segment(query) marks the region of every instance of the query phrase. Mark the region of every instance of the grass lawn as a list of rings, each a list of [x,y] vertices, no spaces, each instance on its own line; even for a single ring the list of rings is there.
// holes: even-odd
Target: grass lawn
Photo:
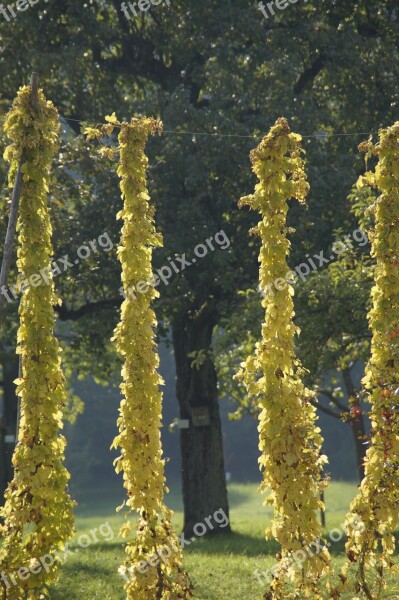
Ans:
[[[253,575],[255,569],[265,570],[275,563],[276,544],[264,541],[264,530],[269,523],[271,511],[262,507],[262,500],[255,484],[230,484],[229,491],[233,534],[199,538],[185,549],[185,565],[195,585],[194,597],[199,600],[261,600],[264,590]],[[115,514],[114,509],[120,499],[102,492],[93,493],[92,497],[80,502],[78,509],[78,536],[108,522],[115,534],[114,540],[102,541],[83,549],[74,541],[71,545],[73,554],[64,565],[59,583],[51,590],[51,600],[124,600],[123,579],[116,572],[124,557],[123,544],[117,537],[119,527],[123,521],[123,512]],[[326,493],[326,533],[341,527],[350,502],[356,491],[355,485],[346,483],[332,483]],[[182,525],[181,501],[176,493],[168,496],[168,504],[176,511],[175,522],[178,532]],[[336,567],[343,563],[343,541],[330,544]],[[390,581],[386,598],[399,598],[399,581]],[[352,593],[346,600],[353,600]]]

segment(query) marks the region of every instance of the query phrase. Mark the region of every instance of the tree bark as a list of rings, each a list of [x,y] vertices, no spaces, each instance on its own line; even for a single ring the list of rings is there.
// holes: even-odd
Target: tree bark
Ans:
[[[12,466],[12,458],[15,445],[15,441],[6,443],[5,436],[16,436],[18,404],[17,397],[15,393],[16,387],[13,382],[18,376],[18,371],[19,365],[18,356],[11,356],[8,360],[4,360],[3,367],[3,416],[0,420],[0,505],[4,504],[4,492],[13,475]]]
[[[180,418],[189,421],[189,428],[181,430],[182,477],[184,513],[184,535],[189,538],[196,534],[195,524],[204,524],[207,517],[211,517],[211,522],[214,529],[207,527],[207,534],[230,531],[230,524],[222,528],[212,517],[215,512],[221,509],[229,516],[221,423],[217,393],[217,376],[211,352],[213,331],[217,321],[217,313],[211,299],[193,316],[186,314],[175,321],[172,326],[177,378],[176,390],[180,411]],[[196,417],[199,407],[205,414],[209,413],[209,424],[198,425]],[[200,365],[192,365],[193,358],[188,354],[201,351]]]

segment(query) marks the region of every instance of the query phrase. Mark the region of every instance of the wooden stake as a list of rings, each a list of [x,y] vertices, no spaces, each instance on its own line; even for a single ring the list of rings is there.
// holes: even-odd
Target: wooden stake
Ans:
[[[11,263],[12,253],[16,230],[19,208],[19,202],[22,189],[22,166],[24,163],[24,157],[22,156],[19,162],[13,189],[10,213],[4,248],[3,256],[0,274],[0,320],[1,326],[3,319],[3,310],[6,299],[2,292],[6,285],[8,279]],[[35,111],[37,109],[38,89],[38,74],[34,72],[31,76],[30,84],[31,88],[31,104]]]
[[[323,529],[326,527],[326,516],[325,509],[321,509],[320,511],[321,525]],[[325,498],[324,491],[325,490],[321,490],[320,493],[320,500],[324,503]]]
[[[22,190],[22,167],[25,161],[24,155],[22,155],[18,165],[16,176],[13,189],[9,219],[4,247],[4,251],[3,256],[0,274],[0,326],[2,329],[3,323],[3,311],[6,298],[1,292],[5,289],[9,274],[11,263],[13,247],[15,236],[19,210],[19,203]],[[38,85],[39,79],[37,73],[33,72],[30,79],[31,95],[31,105],[35,112],[37,110],[38,92]],[[16,430],[16,436],[15,440],[18,444],[18,440],[20,417],[20,399],[18,398]],[[19,379],[22,375],[22,364],[20,355],[19,360]]]
[[[31,87],[31,102],[32,106],[35,111],[37,110],[38,100],[38,88],[39,78],[37,73],[33,72],[31,75],[30,85]]]

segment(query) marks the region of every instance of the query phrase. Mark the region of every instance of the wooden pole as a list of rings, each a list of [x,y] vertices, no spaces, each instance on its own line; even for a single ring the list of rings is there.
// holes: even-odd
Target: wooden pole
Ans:
[[[22,166],[25,158],[21,156],[18,166],[12,194],[11,206],[9,219],[5,242],[2,262],[0,274],[0,322],[2,326],[4,304],[6,300],[3,291],[6,285],[8,279],[11,263],[12,254],[18,217],[20,195],[22,190]],[[31,88],[31,104],[35,111],[37,109],[38,89],[38,74],[34,72],[31,76],[30,84]]]
[[[33,72],[31,75],[30,83],[31,91],[31,103],[34,110],[37,111],[38,101],[38,88],[39,78],[37,73]]]
[[[4,248],[3,258],[0,275],[0,319],[2,324],[3,318],[3,310],[6,299],[4,293],[6,284],[9,274],[11,262],[13,245],[14,241],[18,216],[19,204],[19,200],[22,188],[22,175],[21,170],[22,164],[22,160],[20,160],[17,171],[13,189],[10,213]]]
[[[18,218],[20,197],[22,190],[22,167],[25,161],[24,153],[22,154],[18,166],[13,189],[9,219],[4,247],[4,251],[3,256],[0,274],[0,328],[3,324],[3,314],[4,304],[6,300],[4,295],[1,293],[5,288],[8,278],[11,264],[12,254]],[[39,81],[38,74],[33,72],[30,79],[31,95],[31,104],[34,111],[37,111],[38,97],[38,85]],[[20,400],[18,397],[16,432],[16,437],[15,442],[18,443],[18,438],[20,418]],[[20,355],[19,360],[19,379],[22,375],[22,364]]]
[[[321,509],[320,511],[321,525],[323,528],[323,530],[326,526],[326,518],[325,509]],[[321,490],[320,493],[320,499],[323,503],[324,504],[325,499],[324,490]]]
[[[36,113],[37,108],[38,94],[38,73],[33,72],[31,76],[30,84],[31,88],[31,105]],[[21,405],[20,398],[18,395],[17,402],[17,412],[16,433],[16,437],[15,442],[18,443],[19,431],[21,412]],[[19,379],[23,378],[22,377],[22,362],[21,355],[19,355]],[[19,205],[19,199],[18,202]]]

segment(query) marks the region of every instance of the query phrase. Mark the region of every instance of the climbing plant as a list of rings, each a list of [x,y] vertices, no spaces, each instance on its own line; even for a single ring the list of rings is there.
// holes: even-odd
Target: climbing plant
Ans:
[[[381,598],[386,584],[386,576],[393,566],[392,555],[395,549],[394,533],[399,521],[399,291],[399,166],[399,121],[391,127],[379,131],[379,141],[375,144],[370,140],[361,144],[360,149],[366,153],[366,158],[377,157],[378,163],[374,171],[369,171],[358,180],[359,189],[368,186],[379,189],[380,195],[368,209],[375,219],[375,230],[371,232],[372,254],[375,260],[375,284],[372,290],[372,307],[369,313],[369,323],[372,334],[371,354],[362,383],[366,398],[371,404],[371,438],[365,461],[365,475],[356,498],[352,502],[347,521],[349,537],[346,547],[348,560],[341,578],[348,586],[347,574],[354,570],[356,581],[356,593],[361,593],[368,599]]]
[[[159,359],[154,338],[156,318],[150,304],[158,295],[152,268],[152,248],[162,245],[162,236],[155,231],[154,212],[146,186],[146,171],[148,163],[145,148],[148,135],[163,131],[161,123],[149,118],[133,118],[130,123],[120,122],[113,115],[106,118],[107,124],[97,129],[86,128],[88,139],[101,139],[103,135],[111,136],[115,127],[119,127],[119,162],[117,170],[124,205],[118,216],[123,222],[118,255],[122,268],[122,282],[126,297],[121,307],[121,320],[115,331],[113,339],[123,360],[121,391],[123,395],[118,422],[119,432],[112,445],[122,453],[116,460],[116,472],[123,472],[124,485],[127,491],[127,519],[121,530],[121,536],[128,538],[131,531],[130,512],[139,512],[135,538],[126,544],[126,561],[120,570],[126,581],[125,588],[128,600],[172,600],[192,597],[191,582],[182,567],[182,551],[171,522],[172,513],[164,504],[165,479],[160,434],[162,407],[161,378],[158,373]],[[99,150],[111,160],[115,154],[115,149],[105,145]],[[136,295],[129,292],[140,282],[142,293]]]
[[[239,207],[247,206],[260,213],[262,220],[251,232],[261,237],[260,264],[260,287],[264,294],[262,305],[266,312],[265,321],[262,326],[262,339],[257,343],[254,355],[249,356],[237,375],[238,379],[244,382],[249,395],[256,397],[259,405],[260,465],[263,472],[262,492],[270,492],[264,502],[274,507],[274,517],[271,528],[266,533],[267,538],[274,537],[281,546],[276,567],[273,571],[270,587],[264,595],[264,599],[308,598],[317,599],[322,598],[319,582],[321,575],[328,571],[330,557],[325,544],[321,550],[312,552],[311,548],[321,535],[321,529],[317,519],[319,509],[323,507],[320,497],[320,490],[325,484],[322,480],[322,466],[328,460],[320,452],[322,441],[319,428],[315,426],[315,410],[310,401],[313,393],[306,389],[301,380],[303,369],[295,356],[294,340],[299,331],[293,322],[294,274],[288,270],[287,259],[290,248],[286,223],[288,207],[287,201],[293,198],[304,204],[309,187],[305,174],[299,135],[291,133],[287,121],[281,117],[251,155],[253,169],[259,180],[254,194],[241,198]],[[267,287],[273,283],[273,293]]]
[[[58,433],[62,425],[62,411],[67,399],[64,376],[61,367],[59,344],[54,334],[54,306],[59,302],[55,292],[50,266],[53,253],[51,238],[52,232],[47,201],[51,163],[58,146],[59,123],[56,109],[39,90],[36,106],[31,105],[30,86],[21,88],[3,127],[11,142],[4,155],[10,163],[10,186],[14,182],[18,163],[22,161],[23,180],[18,224],[19,238],[18,258],[19,286],[22,296],[19,311],[18,352],[21,356],[21,372],[17,388],[20,404],[20,418],[18,440],[13,458],[14,476],[5,493],[5,506],[0,509],[0,516],[5,520],[0,532],[3,539],[0,551],[0,572],[4,575],[0,582],[0,595],[3,600],[31,600],[47,597],[49,584],[56,581],[60,558],[56,550],[63,549],[74,530],[73,503],[67,491],[69,475],[63,464],[66,439]]]

